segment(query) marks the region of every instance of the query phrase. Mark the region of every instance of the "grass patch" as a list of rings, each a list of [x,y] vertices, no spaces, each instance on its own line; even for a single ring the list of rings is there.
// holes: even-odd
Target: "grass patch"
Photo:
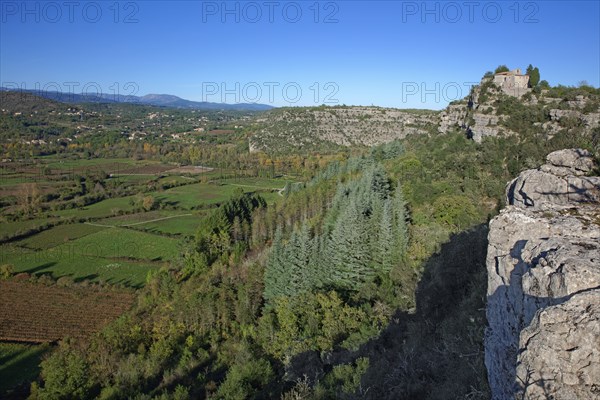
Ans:
[[[128,196],[126,197],[112,198],[101,201],[85,207],[56,211],[51,214],[66,218],[70,217],[81,218],[96,218],[109,217],[114,215],[119,211],[127,211],[132,210],[134,206],[131,203],[135,196]]]
[[[202,215],[197,213],[193,215],[183,216],[176,216],[172,218],[149,222],[133,226],[131,228],[148,232],[162,234],[180,234],[186,236],[193,236],[197,231]]]
[[[0,343],[0,397],[11,389],[19,385],[29,383],[36,379],[40,371],[39,365],[42,357],[49,349],[49,345],[34,345],[11,343]]]
[[[79,223],[79,224],[60,225],[20,241],[16,243],[17,245],[34,249],[48,249],[80,238],[100,231],[106,228]]]
[[[283,179],[258,178],[246,177],[240,178],[231,178],[218,181],[226,184],[237,185],[241,187],[245,186],[250,187],[262,189],[280,189],[284,188],[286,184],[295,182],[294,181]]]
[[[56,221],[56,218],[42,218],[38,219],[34,219],[21,221],[9,222],[0,222],[0,237],[7,236],[11,236],[16,234],[20,232],[24,232]]]
[[[162,192],[157,192],[153,193],[156,199],[163,203],[170,205],[179,209],[184,209],[189,210],[195,207],[220,203],[225,201],[235,193],[236,187],[228,185],[223,185],[203,183],[199,183],[172,188]]]
[[[182,213],[178,211],[168,211],[159,210],[153,211],[131,214],[112,217],[96,221],[96,223],[101,225],[120,226],[125,226],[131,224],[136,224],[145,222],[157,219],[166,217],[170,215],[178,215]]]
[[[36,251],[11,245],[4,245],[0,247],[0,264],[13,264],[16,272],[25,272],[36,275],[50,274],[55,280],[61,277],[69,277],[76,281],[88,280],[95,282],[100,281],[113,284],[119,284],[138,288],[144,285],[148,271],[159,268],[163,263],[156,261],[130,259],[131,249],[136,247],[127,243],[113,249],[107,247],[99,250],[109,253],[126,255],[122,258],[111,258],[94,255],[98,250],[98,246],[92,244],[88,248],[76,245],[76,241],[52,248]]]
[[[129,229],[125,229],[116,227],[102,230],[98,232],[81,238],[66,245],[61,245],[57,249],[63,252],[76,250],[75,252],[84,256],[107,258],[128,258],[140,260],[155,261],[173,260],[178,255],[178,240]]]
[[[172,188],[165,191],[152,193],[155,198],[161,202],[180,209],[189,210],[198,207],[214,205],[223,202],[227,200],[240,190],[244,192],[259,192],[266,195],[275,189],[282,189],[287,181],[258,178],[241,178],[239,179],[230,179],[217,181],[217,183],[199,183]]]

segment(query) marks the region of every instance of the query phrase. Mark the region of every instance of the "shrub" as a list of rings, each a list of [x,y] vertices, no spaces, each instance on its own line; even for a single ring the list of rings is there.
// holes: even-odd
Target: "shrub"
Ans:
[[[5,280],[11,277],[14,273],[15,267],[11,264],[5,264],[0,266],[0,278],[1,280]]]

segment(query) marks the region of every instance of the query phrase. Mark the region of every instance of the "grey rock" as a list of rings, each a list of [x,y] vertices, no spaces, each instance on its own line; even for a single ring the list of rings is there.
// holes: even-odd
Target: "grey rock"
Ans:
[[[537,209],[551,208],[556,205],[567,205],[573,203],[581,203],[598,202],[600,198],[600,177],[587,177],[582,175],[594,169],[594,163],[590,153],[580,149],[569,149],[551,153],[547,157],[548,164],[545,164],[536,170],[529,170],[522,172],[519,176],[509,183],[507,190],[507,203],[521,207],[529,207]]]
[[[582,175],[593,170],[594,166],[594,161],[592,155],[589,151],[582,149],[566,149],[553,152],[548,155],[546,159],[549,164],[558,167],[566,167],[572,170],[574,175]]]
[[[584,159],[589,156],[577,149],[553,153],[548,156],[549,166],[559,170],[526,170],[508,186],[507,198],[513,202],[490,222],[489,241],[487,259],[488,278],[487,309],[488,326],[485,339],[485,360],[493,399],[527,398],[584,399],[598,398],[600,361],[598,354],[600,295],[600,204],[590,197],[583,203],[580,195],[574,196],[567,190],[559,190],[568,181],[579,187],[600,182],[597,177],[585,177],[573,174],[591,166]],[[564,169],[570,170],[571,174],[563,175]]]
[[[518,357],[517,365],[518,397],[537,400],[554,399],[600,399],[600,356],[598,341],[600,337],[600,288],[572,296],[567,302],[540,310],[535,315],[530,325],[522,331],[520,341],[523,346]]]

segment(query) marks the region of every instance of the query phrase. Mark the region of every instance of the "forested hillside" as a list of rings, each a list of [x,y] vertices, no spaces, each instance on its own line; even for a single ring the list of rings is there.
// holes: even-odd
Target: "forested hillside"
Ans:
[[[480,145],[457,133],[415,137],[380,146],[345,161],[332,162],[306,183],[287,184],[282,202],[268,206],[258,195],[240,194],[209,213],[177,261],[150,275],[134,309],[90,340],[90,344],[66,339],[42,365],[42,380],[32,388],[33,398],[97,397],[102,398],[288,398],[446,398],[460,394],[480,399],[488,396],[483,357],[486,229],[482,227],[501,205],[505,181],[525,166],[538,164],[548,152],[569,142],[572,146],[593,148],[589,137],[557,137],[540,143],[535,136],[523,136],[518,142],[510,138],[486,138]]]
[[[9,103],[0,117],[9,138],[3,142],[3,253],[2,278],[30,280],[34,284],[65,286],[93,284],[136,288],[136,302],[130,310],[91,337],[66,338],[41,361],[41,374],[31,386],[31,399],[84,398],[119,399],[235,399],[258,398],[306,399],[445,399],[457,397],[489,398],[483,356],[487,223],[503,205],[505,184],[523,169],[540,165],[549,152],[569,146],[598,151],[598,129],[568,128],[547,132],[529,112],[538,106],[500,95],[494,104],[516,128],[512,135],[482,135],[480,142],[471,140],[461,125],[447,125],[444,134],[429,123],[430,113],[413,111],[394,117],[392,110],[344,108],[289,109],[269,111],[275,116],[215,113],[200,115],[193,111],[158,109],[140,105],[82,105],[74,108],[32,97],[30,104]],[[388,133],[414,116],[421,133],[372,147],[351,141],[343,146],[317,140],[313,128],[338,129],[357,119],[362,133],[375,118],[374,129]],[[307,133],[308,147],[286,148],[287,137],[263,135],[270,152],[250,151],[248,144],[261,126]],[[70,246],[76,250],[69,259],[55,258]],[[564,89],[567,103],[578,88]],[[321,116],[305,126],[302,121],[317,113]],[[450,107],[465,107],[465,119],[471,112],[467,103]]]

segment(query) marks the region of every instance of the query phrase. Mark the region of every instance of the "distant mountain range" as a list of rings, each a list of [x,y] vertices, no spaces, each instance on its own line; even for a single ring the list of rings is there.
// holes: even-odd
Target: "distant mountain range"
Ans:
[[[35,95],[52,100],[70,104],[93,103],[121,103],[144,104],[164,107],[205,110],[228,110],[251,111],[265,111],[275,108],[269,105],[256,103],[239,103],[235,104],[204,102],[200,102],[183,99],[173,95],[161,94],[149,94],[144,96],[118,95],[111,94],[87,95],[51,91],[29,90],[17,90],[19,91]],[[14,91],[14,89],[0,87],[0,91]]]

